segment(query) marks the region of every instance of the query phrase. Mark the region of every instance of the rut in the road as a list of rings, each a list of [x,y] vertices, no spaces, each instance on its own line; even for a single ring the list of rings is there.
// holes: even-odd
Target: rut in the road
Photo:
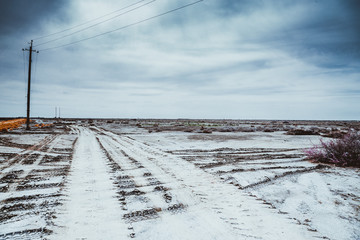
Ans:
[[[165,212],[159,210],[159,218],[153,219],[151,223],[147,223],[148,227],[144,227],[144,222],[134,222],[135,231],[142,233],[136,236],[143,238],[152,237],[156,230],[160,230],[167,226],[167,231],[170,231],[169,221],[177,221],[179,230],[184,234],[188,233],[191,239],[197,239],[188,231],[196,226],[201,226],[197,231],[204,235],[203,239],[215,239],[219,238],[226,239],[250,238],[267,239],[296,239],[313,238],[316,234],[308,231],[305,227],[297,225],[294,221],[288,219],[270,207],[244,193],[235,187],[220,181],[212,175],[203,171],[187,161],[144,144],[126,136],[119,136],[110,132],[98,129],[98,138],[114,161],[118,163],[125,175],[129,175],[141,193],[139,197],[132,199],[136,202],[141,197],[149,204],[141,205],[163,209],[164,204],[161,200],[156,201],[156,196],[153,191],[145,181],[143,175],[148,172],[159,181],[159,186],[164,187],[171,190],[171,196],[186,207],[186,211],[172,216],[170,220]],[[161,239],[166,233],[156,233]],[[213,228],[211,222],[221,227]],[[127,201],[127,209],[130,208],[131,202]]]
[[[72,154],[72,149],[71,147],[75,140],[75,136],[63,135],[54,135],[45,138],[40,143],[28,148],[5,163],[0,175],[0,184],[4,186],[1,190],[0,197],[0,239],[42,239],[52,233],[53,220],[56,218],[56,212],[58,208],[62,203],[62,188],[65,182],[66,177],[71,164]]]
[[[80,128],[80,134],[75,149],[71,171],[68,184],[68,196],[67,201],[64,205],[63,212],[59,217],[56,223],[60,227],[56,229],[52,238],[55,239],[123,239],[127,237],[126,225],[121,221],[122,213],[119,205],[115,198],[116,192],[110,179],[109,168],[106,163],[106,157],[102,152],[99,145],[96,140],[95,136],[88,129]]]

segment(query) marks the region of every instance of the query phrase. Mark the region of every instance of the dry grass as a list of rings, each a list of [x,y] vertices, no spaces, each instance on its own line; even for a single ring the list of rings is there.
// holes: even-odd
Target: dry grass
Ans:
[[[15,129],[21,126],[21,125],[26,123],[26,119],[12,119],[14,120],[1,121],[0,124],[0,131],[8,131],[14,129]]]

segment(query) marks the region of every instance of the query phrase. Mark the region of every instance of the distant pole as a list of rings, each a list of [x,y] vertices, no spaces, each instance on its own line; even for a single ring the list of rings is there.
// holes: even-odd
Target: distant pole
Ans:
[[[26,126],[26,130],[30,130],[30,101],[31,77],[31,68],[32,58],[32,54],[33,50],[35,53],[36,51],[32,49],[33,45],[33,40],[31,40],[30,45],[30,49],[23,49],[23,51],[29,51],[29,60],[28,77],[28,83],[27,100],[27,113]]]
[[[55,120],[57,117],[57,107],[55,107]]]
[[[32,54],[32,48],[33,40],[31,40],[31,43],[29,53],[29,60],[28,77],[28,83],[27,100],[27,113],[26,126],[26,130],[29,130],[30,128],[30,99],[31,77],[31,72]]]

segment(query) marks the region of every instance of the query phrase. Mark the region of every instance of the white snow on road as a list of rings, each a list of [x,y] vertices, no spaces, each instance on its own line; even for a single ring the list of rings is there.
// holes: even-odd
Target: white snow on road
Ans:
[[[0,150],[4,152],[0,161],[0,190],[0,207],[8,212],[0,217],[0,239],[49,239],[53,240],[72,239],[136,239],[157,240],[174,239],[178,240],[255,239],[271,240],[284,239],[298,240],[309,239],[358,239],[359,219],[359,169],[316,168],[317,164],[306,161],[301,150],[319,141],[320,136],[288,136],[282,132],[266,133],[227,133],[203,134],[172,132],[149,133],[141,128],[119,125],[108,125],[119,128],[117,133],[112,127],[103,129],[100,125],[81,123],[70,127],[71,131],[61,135],[51,135],[33,140],[29,136],[23,141],[37,144],[33,146],[17,145],[24,148],[15,155],[10,148],[11,144],[4,140]],[[14,137],[14,145],[21,142],[21,137]]]
[[[88,130],[81,128],[74,155],[71,172],[69,177],[67,199],[64,205],[64,212],[60,215],[56,223],[60,226],[50,238],[55,239],[124,239],[127,235],[125,230],[127,227],[121,220],[122,215],[120,207],[115,197],[116,192],[109,177],[108,168],[105,162],[104,157],[96,140],[94,135]]]
[[[298,225],[293,221],[247,195],[242,193],[235,187],[220,181],[212,175],[197,168],[193,165],[179,158],[143,144],[125,136],[121,137],[109,132],[102,132],[101,141],[110,143],[125,152],[131,159],[135,159],[147,170],[172,189],[172,194],[188,207],[185,212],[173,216],[168,214],[161,214],[161,219],[134,223],[135,230],[140,239],[165,239],[169,238],[174,239],[313,239],[318,234],[310,232],[303,226]],[[160,203],[153,201],[156,208]],[[183,235],[178,235],[179,231]]]

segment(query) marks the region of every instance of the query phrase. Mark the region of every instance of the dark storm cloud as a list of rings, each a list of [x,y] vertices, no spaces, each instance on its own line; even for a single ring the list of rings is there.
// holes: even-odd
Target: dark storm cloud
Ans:
[[[360,19],[359,14],[360,8],[359,1],[320,1],[313,4],[309,10],[309,15],[306,15],[295,24],[287,27],[281,36],[283,40],[289,44],[285,47],[288,51],[320,67],[329,68],[357,67],[360,60]]]
[[[66,22],[69,20],[66,13],[66,8],[69,4],[69,0],[59,0],[55,1],[45,0],[0,0],[0,54],[3,56],[0,59],[0,81],[21,81],[21,77],[19,77],[19,73],[22,73],[21,69],[22,67],[22,55],[21,48],[28,47],[27,43],[34,37],[40,37],[37,35],[41,32],[41,28],[49,22]]]
[[[345,1],[327,0],[287,1],[229,1],[219,1],[220,14],[224,14],[233,17],[239,15],[250,14],[264,10],[282,15],[284,23],[277,28],[273,29],[260,39],[254,39],[255,42],[260,42],[274,46],[283,49],[296,56],[317,66],[327,68],[357,67],[360,60],[360,1],[354,0]],[[303,14],[296,15],[296,11],[303,11]],[[289,11],[294,12],[294,16],[288,14]]]
[[[224,0],[220,1],[205,1],[204,4],[209,6],[205,14],[210,12],[213,14],[212,18],[218,19],[223,23],[224,27],[223,33],[227,34],[225,29],[238,34],[239,40],[238,45],[243,44],[244,41],[271,46],[285,51],[297,58],[323,68],[342,68],[346,67],[355,68],[359,67],[360,57],[360,1],[356,0],[308,0],[298,1],[276,0]],[[184,24],[185,19],[193,19],[185,15],[178,15],[174,18],[174,22],[167,23],[171,28],[178,23]],[[275,26],[266,26],[267,17],[271,21],[275,16],[281,20],[273,25]],[[238,26],[228,24],[238,18]],[[242,26],[243,22],[251,18],[247,25]],[[199,18],[205,18],[200,13]],[[219,34],[219,32],[214,32],[214,34]],[[230,29],[229,25],[234,28]]]
[[[359,63],[360,30],[359,1],[343,0],[204,0],[198,4],[128,28],[65,47],[47,51],[40,51],[38,65],[33,61],[33,114],[48,116],[53,113],[53,106],[60,106],[67,111],[67,116],[82,117],[130,117],[175,117],[184,116],[201,118],[208,117],[222,118],[226,116],[238,117],[267,118],[282,116],[286,118],[332,118],[359,119],[358,112],[348,110],[344,116],[342,108],[355,109],[359,98]],[[25,114],[27,72],[23,69],[28,60],[21,50],[31,38],[53,33],[79,24],[84,21],[109,13],[134,1],[130,0],[65,0],[0,0],[0,99],[0,115]],[[35,49],[40,50],[79,40],[157,15],[196,0],[179,0],[163,1],[159,0],[127,15],[59,41],[40,46],[41,41],[35,40]],[[281,109],[291,109],[294,105],[298,106],[296,116]],[[316,106],[311,110],[307,109],[310,104]],[[323,114],[319,112],[320,108],[327,109]],[[331,109],[332,114],[325,113]]]
[[[33,31],[41,25],[41,23],[51,19],[57,21],[66,21],[66,15],[64,15],[64,9],[68,4],[69,0],[58,0],[54,1],[50,0],[0,0],[0,32],[1,36],[12,34],[16,32],[26,32]]]

